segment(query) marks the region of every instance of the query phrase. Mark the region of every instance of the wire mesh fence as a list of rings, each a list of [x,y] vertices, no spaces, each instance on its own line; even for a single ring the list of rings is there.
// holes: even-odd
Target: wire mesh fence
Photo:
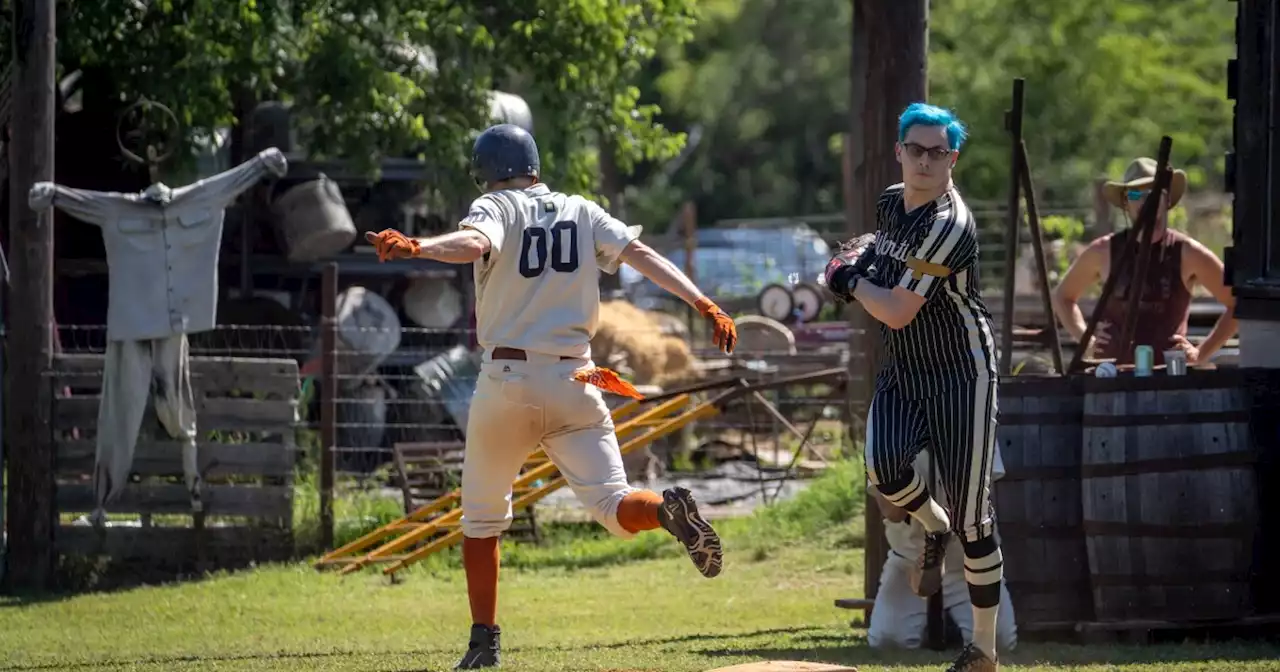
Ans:
[[[335,380],[337,442],[334,448],[337,471],[368,474],[391,461],[393,444],[458,438],[459,408],[474,387],[476,371],[465,344],[471,337],[471,331],[403,327],[390,334],[376,328],[338,327]],[[320,431],[319,387],[320,383],[320,328],[305,326],[220,325],[213,330],[188,336],[191,357],[280,358],[296,360],[302,369],[297,428],[304,433]],[[106,327],[99,325],[60,325],[57,331],[57,348],[62,354],[103,354],[106,349]],[[398,343],[394,353],[371,353],[353,349],[345,343],[366,343],[379,340]]]
[[[404,327],[393,330],[339,324],[336,328],[336,367],[332,374],[335,409],[333,454],[337,489],[369,491],[400,504],[404,483],[403,465],[396,464],[397,448],[450,443],[465,444],[469,408],[482,361],[471,330]],[[850,408],[843,390],[828,382],[804,383],[741,396],[713,417],[695,422],[690,429],[659,441],[625,461],[632,481],[669,478],[719,479],[722,483],[707,503],[729,505],[754,497],[785,496],[788,491],[780,484],[852,447],[846,427]],[[715,350],[702,324],[672,328],[676,318],[662,334],[648,328],[610,327],[593,342],[597,364],[613,368],[639,384],[647,395],[718,379],[751,386],[787,375],[848,367],[847,342],[797,348],[792,344],[747,339],[731,357]],[[321,364],[321,327],[302,326],[223,325],[188,337],[191,358],[292,359],[299,367],[295,432],[298,446],[297,465],[300,474],[315,473],[322,431],[321,388],[325,381]],[[101,355],[108,349],[105,325],[59,325],[55,347],[63,355]]]

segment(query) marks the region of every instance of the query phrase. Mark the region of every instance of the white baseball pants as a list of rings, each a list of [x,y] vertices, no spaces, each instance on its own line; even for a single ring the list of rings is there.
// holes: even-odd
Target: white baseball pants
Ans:
[[[466,537],[483,538],[501,535],[512,523],[512,484],[526,460],[540,445],[594,518],[614,535],[624,538],[635,536],[620,526],[617,519],[618,502],[635,489],[628,484],[610,412],[598,388],[571,379],[574,372],[592,364],[587,359],[570,359],[527,353],[527,361],[494,359],[486,352],[469,412],[462,481],[462,531]]]
[[[196,439],[196,415],[190,377],[188,338],[183,334],[161,339],[134,341],[109,341],[106,349],[100,406],[98,411],[94,485],[98,510],[93,514],[95,520],[103,517],[106,506],[117,499],[129,480],[137,439],[147,404],[153,399],[157,418],[168,434],[182,443],[182,463],[187,488],[192,494],[194,507],[199,499],[199,481]]]
[[[921,646],[927,627],[927,600],[916,595],[910,585],[909,574],[916,559],[905,558],[891,551],[882,570],[867,635],[869,645],[875,647],[915,649]],[[949,556],[944,564],[942,588],[943,609],[960,629],[965,642],[973,642],[973,615],[962,561],[959,544],[952,544],[948,551]],[[1014,650],[1017,640],[1015,614],[1007,588],[1002,581],[1000,603],[997,621],[997,648],[1002,651]]]

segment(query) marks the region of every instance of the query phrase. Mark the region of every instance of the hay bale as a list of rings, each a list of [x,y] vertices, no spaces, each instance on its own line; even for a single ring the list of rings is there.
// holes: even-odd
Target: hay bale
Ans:
[[[622,374],[631,376],[634,384],[662,386],[687,379],[693,375],[693,356],[685,340],[665,333],[668,328],[664,320],[625,301],[609,301],[600,303],[599,326],[591,344],[593,356],[597,364],[615,369]]]

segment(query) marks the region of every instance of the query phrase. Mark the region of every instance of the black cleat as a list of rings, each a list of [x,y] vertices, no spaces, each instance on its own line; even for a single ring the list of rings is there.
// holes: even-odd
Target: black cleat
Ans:
[[[951,533],[947,531],[935,533],[928,533],[925,537],[925,546],[918,560],[914,571],[909,574],[913,590],[918,596],[926,598],[930,597],[941,589],[942,577],[942,567]]]
[[[659,510],[659,524],[674,536],[684,545],[689,556],[699,571],[707,578],[713,578],[722,571],[722,549],[720,539],[712,527],[699,513],[693,495],[688,489],[681,487],[674,487],[663,492],[663,503]]]
[[[978,648],[972,644],[967,644],[954,663],[948,668],[946,672],[997,672],[999,668],[998,662],[990,658]]]
[[[454,669],[459,670],[466,670],[498,667],[500,663],[500,636],[501,632],[498,626],[487,626],[474,623],[471,628],[469,646],[467,651]]]

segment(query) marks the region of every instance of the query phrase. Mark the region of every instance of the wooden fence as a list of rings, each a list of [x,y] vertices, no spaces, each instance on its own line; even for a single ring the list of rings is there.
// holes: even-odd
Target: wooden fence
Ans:
[[[166,436],[149,405],[135,450],[131,481],[117,501],[107,508],[113,520],[101,533],[77,519],[94,508],[93,475],[96,445],[95,434],[104,359],[102,355],[61,355],[55,359],[53,412],[57,491],[56,504],[59,520],[54,547],[60,555],[107,556],[113,560],[136,562],[149,567],[225,567],[284,558],[293,552],[293,473],[297,452],[294,439],[299,391],[298,365],[291,359],[192,357],[191,367],[198,425],[198,465],[203,478],[203,513],[193,515],[183,479],[181,445]]]

